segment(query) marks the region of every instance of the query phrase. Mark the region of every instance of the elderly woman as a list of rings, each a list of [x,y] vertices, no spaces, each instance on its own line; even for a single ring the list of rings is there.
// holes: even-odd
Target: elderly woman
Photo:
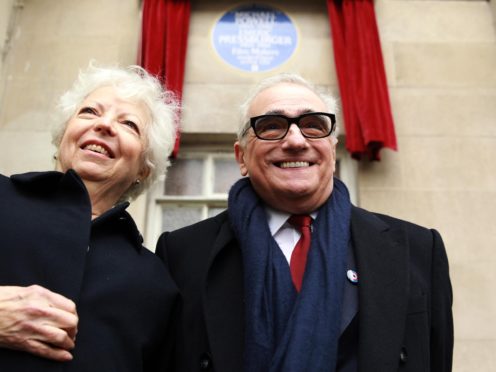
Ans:
[[[60,98],[61,125],[54,133],[53,143],[59,148],[56,155],[57,171],[24,173],[8,177],[0,176],[0,230],[2,238],[0,249],[0,371],[100,371],[111,372],[165,370],[170,316],[176,297],[176,288],[161,261],[141,245],[143,241],[132,218],[125,210],[129,200],[139,195],[165,170],[174,139],[175,105],[170,93],[163,91],[158,81],[137,66],[126,68],[101,68],[90,65],[86,72],[82,72],[72,88]]]

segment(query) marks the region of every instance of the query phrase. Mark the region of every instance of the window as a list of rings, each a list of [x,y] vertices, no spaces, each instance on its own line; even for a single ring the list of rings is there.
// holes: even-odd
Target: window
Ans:
[[[201,148],[182,148],[179,157],[174,160],[168,171],[166,181],[164,176],[154,186],[149,194],[146,230],[146,245],[154,248],[156,240],[161,232],[174,230],[215,215],[226,209],[228,192],[231,186],[241,177],[238,165],[235,160],[232,147],[228,146],[215,149]],[[356,180],[357,164],[346,152],[343,145],[338,145],[336,176],[343,180],[348,187],[353,204],[357,204]],[[341,138],[339,144],[345,143]]]
[[[239,169],[234,157],[232,147],[224,149],[213,150],[191,149],[183,149],[178,158],[174,160],[168,170],[167,178],[163,177],[156,183],[149,195],[147,227],[147,246],[154,247],[157,238],[162,231],[170,231],[194,223],[222,212],[227,206],[227,195],[230,187],[241,177]]]

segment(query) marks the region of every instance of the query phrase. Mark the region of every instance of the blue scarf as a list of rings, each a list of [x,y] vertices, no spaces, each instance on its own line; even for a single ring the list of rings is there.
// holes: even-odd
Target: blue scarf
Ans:
[[[229,218],[242,251],[244,275],[245,301],[245,344],[244,367],[245,372],[304,372],[335,371],[341,318],[341,309],[346,272],[346,263],[350,226],[351,204],[346,186],[338,179],[334,179],[334,187],[330,198],[319,210],[318,216],[313,224],[312,241],[301,291],[298,296],[292,283],[289,266],[282,252],[270,232],[263,202],[254,191],[248,178],[237,181],[229,192],[228,204]]]

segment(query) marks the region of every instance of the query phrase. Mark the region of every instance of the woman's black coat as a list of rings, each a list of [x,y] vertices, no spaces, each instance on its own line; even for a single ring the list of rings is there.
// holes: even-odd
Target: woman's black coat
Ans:
[[[127,203],[116,206],[91,222],[91,207],[88,194],[81,180],[74,171],[64,174],[57,172],[29,173],[9,177],[0,176],[0,285],[23,286],[37,284],[71,299],[76,303],[79,321],[73,362],[53,362],[22,352],[0,348],[0,372],[87,371],[123,372],[155,371],[164,370],[168,355],[167,337],[170,317],[176,297],[176,288],[164,266],[157,257],[142,246],[142,239],[131,217],[125,210]]]

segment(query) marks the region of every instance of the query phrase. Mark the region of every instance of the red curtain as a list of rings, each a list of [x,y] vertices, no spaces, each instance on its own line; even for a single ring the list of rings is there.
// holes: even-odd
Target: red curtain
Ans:
[[[356,160],[366,156],[371,160],[380,160],[379,149],[386,147],[396,150],[397,146],[393,120],[390,105],[380,42],[373,4],[373,0],[327,0],[333,43],[334,55],[341,96],[346,133],[346,148]]]
[[[170,90],[174,92],[180,101],[182,97],[188,32],[190,15],[190,0],[143,0],[142,31],[140,49],[139,64],[152,74],[157,75],[163,84]],[[179,149],[180,137],[179,123],[177,123],[177,138],[172,157],[176,156]]]

